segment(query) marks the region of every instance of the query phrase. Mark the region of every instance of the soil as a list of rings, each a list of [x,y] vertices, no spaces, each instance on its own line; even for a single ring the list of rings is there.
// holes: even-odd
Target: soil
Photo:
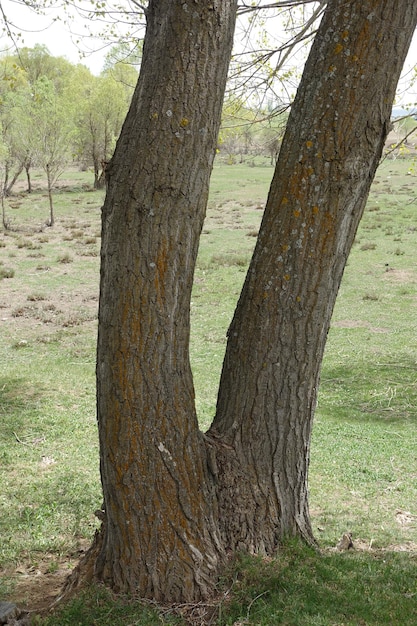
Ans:
[[[76,553],[68,555],[58,556],[54,554],[43,554],[36,564],[23,562],[13,569],[0,570],[0,577],[12,581],[13,589],[6,601],[12,602],[24,611],[35,612],[41,612],[48,609],[58,597],[65,581],[90,545],[85,539]]]

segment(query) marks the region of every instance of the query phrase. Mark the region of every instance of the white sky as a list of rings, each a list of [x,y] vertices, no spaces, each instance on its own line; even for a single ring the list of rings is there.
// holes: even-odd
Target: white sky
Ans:
[[[98,32],[100,25],[89,21],[78,19],[71,28],[72,33],[63,22],[64,14],[62,10],[48,10],[48,16],[39,16],[29,9],[10,0],[0,0],[6,17],[16,26],[13,30],[21,33],[21,37],[15,39],[18,46],[32,47],[36,44],[45,44],[53,56],[63,56],[73,63],[81,63],[87,66],[95,74],[99,74],[102,70],[105,57],[109,49],[110,45],[100,40],[91,37],[91,32]],[[7,37],[3,36],[0,40],[0,50],[7,50],[11,43]],[[82,57],[79,52],[85,53]]]
[[[47,18],[38,16],[31,11],[21,5],[16,4],[13,0],[1,0],[1,5],[6,16],[16,25],[16,30],[21,31],[21,39],[16,40],[19,46],[33,47],[37,43],[45,44],[53,56],[63,56],[73,63],[83,63],[95,74],[99,74],[103,67],[104,60],[110,46],[99,39],[94,39],[88,36],[92,31],[98,33],[99,25],[79,19],[72,28],[73,34],[69,32],[68,28],[61,21],[54,21],[54,18],[63,17],[62,11],[50,10]],[[415,104],[417,100],[417,85],[405,92],[407,72],[412,71],[412,67],[417,65],[417,34],[416,32],[404,69],[405,78],[400,82],[397,100],[397,104]],[[10,40],[3,36],[0,40],[0,50],[7,50],[10,45]],[[83,57],[80,56],[80,49],[85,53]],[[91,6],[90,2],[86,1],[85,6]],[[75,42],[80,37],[80,44]],[[79,35],[88,35],[83,38]],[[82,0],[79,4],[83,4]]]

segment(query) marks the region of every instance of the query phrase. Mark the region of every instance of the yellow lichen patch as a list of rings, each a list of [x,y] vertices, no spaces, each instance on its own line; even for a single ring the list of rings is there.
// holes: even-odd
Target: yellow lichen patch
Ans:
[[[290,280],[290,276],[289,274],[285,274],[283,277],[285,281],[289,281]]]
[[[282,204],[288,204],[288,199],[285,195],[282,199]]]
[[[309,166],[306,170],[307,175],[310,176],[314,173],[314,171],[313,167]]]
[[[293,212],[294,217],[298,218],[300,216],[301,212],[301,211],[297,209],[296,208]]]
[[[182,118],[180,122],[180,126],[183,128],[187,127],[189,123],[189,120],[186,118]]]
[[[343,50],[343,45],[341,43],[337,43],[335,47],[334,52],[336,55],[341,53],[340,52]]]
[[[284,252],[288,251],[289,247],[289,245],[285,244],[283,245],[282,246],[282,251]]]
[[[359,58],[357,55],[353,55],[351,58],[352,58],[352,61],[357,62],[358,62]]]
[[[309,150],[313,145],[313,142],[311,140],[307,140],[309,141],[306,141],[306,146]]]
[[[331,73],[335,72],[336,68],[336,66],[334,65],[330,65],[328,69],[329,73]]]
[[[151,115],[151,119],[155,121],[156,120],[157,120],[159,116],[158,113],[159,112],[155,112]]]
[[[344,30],[341,35],[341,37],[344,41],[345,40],[347,39],[349,35],[349,31],[348,30]]]
[[[319,207],[316,205],[312,207],[312,211],[314,215],[317,215],[319,211]]]

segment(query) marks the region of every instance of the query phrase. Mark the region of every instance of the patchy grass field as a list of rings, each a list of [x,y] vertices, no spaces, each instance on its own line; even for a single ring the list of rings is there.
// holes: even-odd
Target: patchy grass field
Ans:
[[[213,607],[180,609],[186,621],[202,624],[204,611],[212,616],[212,624],[376,625],[417,623],[416,595],[417,561],[417,448],[416,444],[417,392],[417,259],[417,189],[414,162],[398,159],[381,165],[344,277],[333,319],[323,367],[321,388],[313,438],[310,486],[314,530],[325,555],[295,546],[285,547],[276,561],[266,563],[242,559],[223,583]],[[11,229],[0,234],[0,442],[0,599],[14,600],[33,609],[43,608],[89,543],[97,523],[93,513],[101,504],[95,414],[94,370],[99,263],[101,193],[90,191],[91,174],[71,171],[55,196],[55,227],[45,228],[49,205],[41,177],[34,178],[35,192],[28,197],[22,189],[5,204]],[[265,164],[243,165],[215,166],[207,217],[202,236],[192,302],[192,359],[201,427],[207,427],[213,414],[226,334],[255,240],[273,170]],[[43,619],[42,624],[141,624],[178,623],[180,617],[112,599],[103,589],[95,589],[57,616]],[[351,532],[355,549],[345,553],[333,551],[342,534]]]

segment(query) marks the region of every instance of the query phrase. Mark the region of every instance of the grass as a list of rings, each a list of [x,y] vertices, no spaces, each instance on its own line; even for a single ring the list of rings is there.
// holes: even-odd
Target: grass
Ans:
[[[279,559],[270,561],[244,557],[234,564],[231,600],[225,603],[225,613],[218,622],[225,626],[236,624],[254,624],[261,626],[276,624],[291,626],[327,626],[331,625],[356,626],[363,624],[375,626],[403,626],[417,621],[416,590],[416,561],[403,554],[377,555],[373,554],[337,553],[322,555],[319,559],[315,552],[294,542],[282,548]],[[246,612],[241,611],[246,606]]]
[[[417,624],[415,604],[417,566],[416,451],[417,364],[416,333],[417,267],[415,253],[416,176],[408,174],[413,162],[399,159],[382,164],[347,266],[332,321],[323,367],[311,452],[310,497],[314,530],[322,552],[292,544],[284,546],[274,561],[242,558],[233,564],[210,607],[181,607],[173,614],[123,598],[115,599],[101,587],[93,587],[54,614],[36,619],[42,625],[201,623],[223,624],[354,625]],[[0,599],[15,600],[36,607],[55,591],[88,544],[98,523],[93,513],[101,504],[94,392],[95,342],[98,289],[101,192],[91,192],[91,174],[70,171],[55,199],[55,227],[43,227],[48,214],[47,200],[39,178],[32,196],[20,192],[6,210],[12,229],[0,234],[0,456]],[[202,235],[192,300],[192,365],[195,379],[197,408],[202,428],[207,428],[213,415],[226,335],[255,241],[273,169],[264,163],[254,167],[243,165],[215,165],[207,216]],[[343,554],[333,549],[344,532],[351,532],[355,549]]]

